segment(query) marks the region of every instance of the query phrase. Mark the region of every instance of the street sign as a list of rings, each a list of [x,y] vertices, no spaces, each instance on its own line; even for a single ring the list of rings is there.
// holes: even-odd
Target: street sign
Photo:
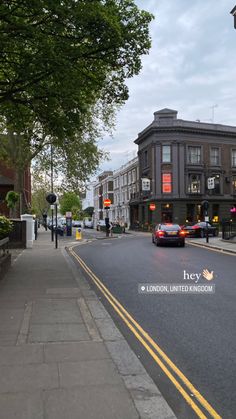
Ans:
[[[49,193],[46,195],[46,199],[49,204],[51,204],[51,205],[55,203],[57,199],[57,196],[53,193]]]
[[[208,189],[214,189],[215,187],[215,177],[209,177],[207,180],[207,185]]]
[[[103,203],[104,205],[104,207],[109,207],[111,204],[111,200],[109,199],[104,199]]]
[[[209,222],[209,216],[205,216],[205,222]]]
[[[142,178],[142,191],[150,191],[150,179],[146,178]]]
[[[150,203],[149,208],[152,212],[153,211],[157,208],[156,207],[155,203]]]

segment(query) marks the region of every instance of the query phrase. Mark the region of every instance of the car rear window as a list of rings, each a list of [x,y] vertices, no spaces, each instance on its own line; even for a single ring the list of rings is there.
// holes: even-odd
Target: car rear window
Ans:
[[[167,225],[169,226],[165,225],[163,225],[160,227],[167,231],[179,230],[180,228],[180,226],[178,225],[174,225],[174,224],[172,225]]]

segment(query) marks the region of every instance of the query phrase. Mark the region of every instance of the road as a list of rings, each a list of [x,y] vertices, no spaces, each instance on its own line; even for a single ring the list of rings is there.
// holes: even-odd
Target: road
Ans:
[[[235,357],[236,339],[235,327],[236,313],[235,297],[236,293],[236,282],[235,277],[236,257],[217,253],[209,250],[188,245],[184,248],[168,247],[157,247],[151,243],[150,236],[146,235],[142,236],[134,236],[130,235],[120,239],[97,240],[75,248],[76,252],[129,313],[163,351],[185,376],[180,381],[178,371],[173,373],[173,380],[163,371],[144,346],[143,342],[136,337],[100,291],[97,290],[103,302],[132,348],[140,358],[143,364],[156,383],[178,418],[215,417],[221,417],[231,419],[235,418],[236,406],[236,381],[236,361]],[[192,279],[186,280],[186,273],[201,274],[205,268],[214,272],[215,293],[210,295],[181,295],[139,294],[138,287],[139,283],[172,284],[194,283]],[[175,379],[182,384],[189,397],[200,410],[195,411],[177,387]],[[188,384],[188,379],[200,394],[200,402]],[[199,284],[210,284],[205,279],[201,278]],[[204,399],[202,403],[201,395]]]

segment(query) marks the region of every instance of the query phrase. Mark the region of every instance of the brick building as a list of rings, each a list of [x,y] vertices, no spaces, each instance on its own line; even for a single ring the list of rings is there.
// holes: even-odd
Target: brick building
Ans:
[[[13,168],[8,167],[2,162],[0,162],[0,214],[4,215],[9,216],[9,210],[6,205],[5,200],[8,191],[14,190],[15,180],[15,172]],[[31,178],[30,169],[29,169],[25,170],[23,183],[24,185],[22,200],[24,204],[27,208],[31,203]]]

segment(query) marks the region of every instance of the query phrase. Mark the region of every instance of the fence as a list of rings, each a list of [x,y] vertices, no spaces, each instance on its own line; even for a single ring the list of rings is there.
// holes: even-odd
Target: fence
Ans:
[[[229,240],[234,238],[235,236],[236,238],[236,222],[228,221],[223,221],[222,224],[222,238],[225,240]]]
[[[11,255],[10,255],[8,247],[9,243],[9,238],[5,238],[0,240],[0,278],[1,280],[11,265]]]
[[[26,221],[18,220],[19,219],[14,219],[10,221],[13,223],[13,229],[11,233],[9,235],[9,247],[12,248],[26,248]]]

